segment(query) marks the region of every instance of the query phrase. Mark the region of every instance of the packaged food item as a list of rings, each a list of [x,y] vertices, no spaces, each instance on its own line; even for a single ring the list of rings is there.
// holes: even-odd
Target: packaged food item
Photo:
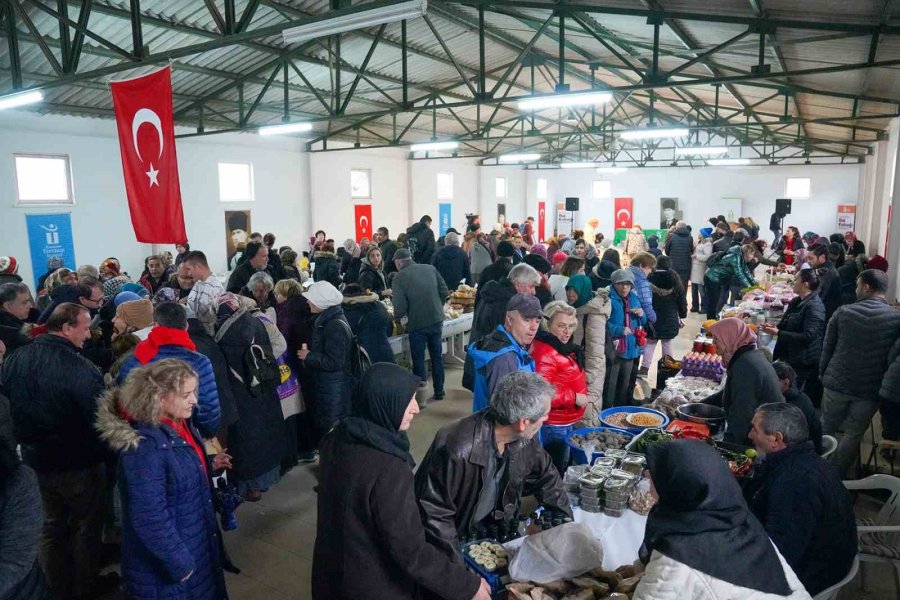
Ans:
[[[635,455],[631,455],[624,458],[621,464],[621,470],[632,474],[639,478],[646,467],[646,460],[643,456]]]

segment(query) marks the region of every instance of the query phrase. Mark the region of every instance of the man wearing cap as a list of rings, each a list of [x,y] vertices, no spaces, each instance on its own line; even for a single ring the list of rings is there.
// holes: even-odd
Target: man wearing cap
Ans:
[[[534,360],[529,353],[528,349],[538,330],[542,315],[539,300],[532,294],[517,293],[511,297],[507,305],[504,323],[500,325],[490,334],[470,344],[466,352],[472,359],[474,371],[473,413],[486,408],[490,398],[503,376],[516,371],[535,372]]]
[[[394,255],[395,265],[398,271],[393,278],[391,288],[395,319],[408,318],[407,328],[414,374],[421,378],[423,387],[427,381],[427,373],[425,365],[425,350],[427,346],[430,355],[433,381],[434,400],[444,399],[444,369],[442,355],[442,336],[444,316],[443,306],[449,296],[449,291],[446,283],[435,267],[429,264],[414,264],[409,250],[401,248]]]
[[[489,281],[499,281],[508,275],[513,266],[513,257],[515,253],[515,247],[510,241],[501,241],[497,246],[497,259],[482,271],[478,284],[479,290],[483,288]]]

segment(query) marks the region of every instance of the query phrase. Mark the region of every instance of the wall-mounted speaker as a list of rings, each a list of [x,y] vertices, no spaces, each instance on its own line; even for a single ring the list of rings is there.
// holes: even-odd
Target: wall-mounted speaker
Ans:
[[[791,199],[776,199],[776,212],[781,215],[785,216],[791,214]]]

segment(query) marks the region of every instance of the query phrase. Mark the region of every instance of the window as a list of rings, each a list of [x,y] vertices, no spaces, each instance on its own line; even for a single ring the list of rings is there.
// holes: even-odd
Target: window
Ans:
[[[253,168],[251,163],[218,163],[219,181],[219,193],[221,202],[254,201]]]
[[[537,200],[547,200],[547,192],[548,188],[547,183],[547,179],[541,178],[537,180]]]
[[[438,173],[437,176],[437,196],[439,200],[453,200],[453,178],[452,174]]]
[[[506,178],[495,178],[495,194],[497,198],[507,198],[507,182]]]
[[[810,197],[810,178],[788,178],[786,182],[785,192],[785,196],[792,199],[799,198],[804,199]]]
[[[69,159],[67,155],[58,156],[46,155],[30,155],[14,154],[16,172],[17,198],[17,204],[74,204]]]
[[[369,199],[372,197],[371,192],[371,171],[366,169],[367,170],[351,170],[351,198],[356,199]]]
[[[594,180],[592,187],[592,197],[595,199],[610,198],[612,195],[611,186],[611,182],[606,180]]]

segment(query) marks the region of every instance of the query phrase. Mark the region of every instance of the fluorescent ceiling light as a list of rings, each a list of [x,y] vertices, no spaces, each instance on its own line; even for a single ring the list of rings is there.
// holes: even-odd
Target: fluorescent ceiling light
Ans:
[[[582,106],[609,103],[612,99],[612,94],[607,92],[590,92],[586,93],[581,93],[559,94],[537,97],[521,100],[518,103],[519,109],[524,111],[529,110],[539,110],[557,107]]]
[[[260,128],[258,132],[261,135],[265,136],[304,132],[308,132],[312,130],[312,124],[307,122],[299,122],[297,123],[288,123],[280,125],[270,126]]]
[[[636,129],[619,132],[619,137],[625,140],[640,140],[670,138],[683,137],[689,135],[689,130],[685,128],[644,128],[642,129]]]
[[[427,151],[450,150],[458,148],[459,143],[455,141],[446,141],[444,142],[435,142],[416,144],[411,145],[409,149],[412,152]]]
[[[40,102],[43,100],[43,93],[40,91],[29,91],[31,92],[18,93],[0,97],[0,110],[12,108]]]
[[[628,167],[605,166],[607,167],[600,167],[596,169],[597,173],[606,174],[612,174],[626,172]]]
[[[565,162],[558,165],[564,169],[576,169],[593,168],[597,167],[597,162]]]
[[[747,165],[751,164],[751,160],[748,158],[725,158],[721,159],[711,159],[706,161],[706,164],[710,166],[736,166]]]
[[[727,147],[721,146],[701,146],[697,147],[679,147],[675,148],[675,154],[679,156],[717,156],[727,154],[728,150]]]
[[[412,0],[410,1],[346,14],[299,26],[285,30],[282,34],[284,42],[288,44],[304,42],[322,37],[379,25],[413,19],[425,16],[427,8],[427,0]]]
[[[541,155],[537,153],[523,153],[521,154],[510,154],[502,155],[498,157],[499,162],[532,162],[540,159]]]

